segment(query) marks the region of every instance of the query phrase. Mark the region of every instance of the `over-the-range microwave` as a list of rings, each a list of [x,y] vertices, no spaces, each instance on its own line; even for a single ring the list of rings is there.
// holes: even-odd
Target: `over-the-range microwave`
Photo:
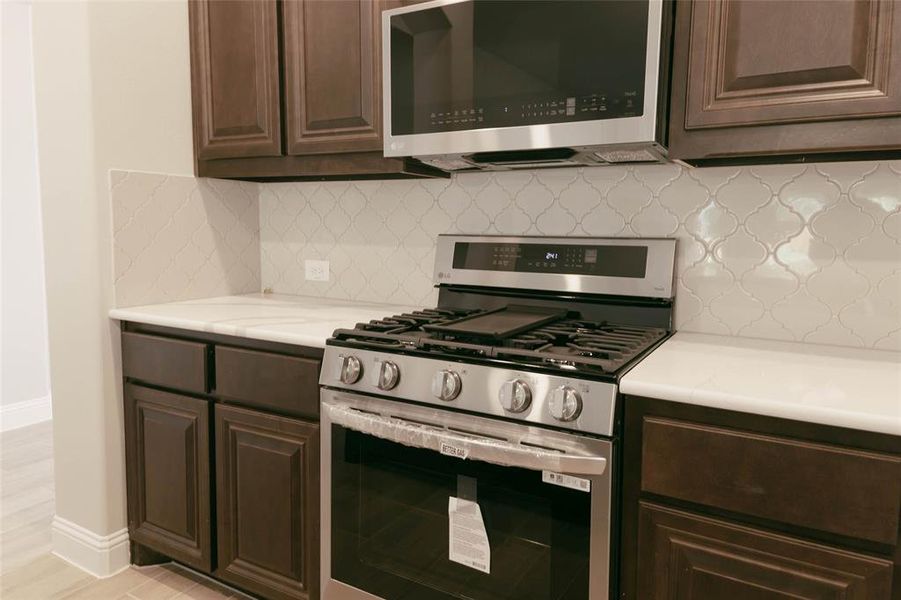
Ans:
[[[542,166],[595,165],[628,162],[657,162],[665,160],[666,116],[672,12],[672,0],[435,0],[383,12],[383,67],[384,155],[413,157],[444,170],[535,168]]]

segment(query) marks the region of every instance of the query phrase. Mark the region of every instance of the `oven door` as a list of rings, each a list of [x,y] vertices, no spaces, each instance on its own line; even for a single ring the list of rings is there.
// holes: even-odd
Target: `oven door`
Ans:
[[[448,600],[458,598],[481,600],[602,600],[609,599],[612,442],[410,404],[363,396],[322,388],[321,540],[322,588],[324,600]]]

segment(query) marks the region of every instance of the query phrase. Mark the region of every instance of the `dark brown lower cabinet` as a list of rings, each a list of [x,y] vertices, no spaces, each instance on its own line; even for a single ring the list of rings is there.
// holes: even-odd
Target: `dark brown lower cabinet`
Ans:
[[[901,600],[901,437],[632,396],[625,397],[623,443],[622,522],[619,600]]]
[[[319,548],[318,505],[319,424],[223,405],[215,405],[218,561],[217,577],[269,599],[308,599],[318,597]]]
[[[798,540],[780,535],[642,502],[639,511],[638,599],[647,600],[800,600],[884,600],[891,597],[892,562]]]
[[[132,384],[125,384],[125,431],[126,437],[129,534],[133,542],[146,546],[191,566],[207,571],[211,569],[209,411],[209,401],[151,389]]]

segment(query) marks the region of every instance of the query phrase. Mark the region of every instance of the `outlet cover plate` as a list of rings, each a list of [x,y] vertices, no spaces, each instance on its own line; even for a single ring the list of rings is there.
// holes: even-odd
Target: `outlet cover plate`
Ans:
[[[329,261],[325,260],[312,260],[308,259],[304,261],[305,271],[305,279],[309,281],[329,281],[330,268],[329,267]]]

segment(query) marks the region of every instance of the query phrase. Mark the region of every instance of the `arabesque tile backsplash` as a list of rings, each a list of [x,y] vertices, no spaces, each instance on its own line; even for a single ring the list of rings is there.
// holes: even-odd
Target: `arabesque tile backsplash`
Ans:
[[[436,302],[432,279],[435,237],[441,233],[470,233],[614,236],[673,236],[679,239],[677,258],[676,328],[680,330],[901,350],[901,161],[690,169],[674,165],[542,170],[457,175],[453,180],[325,182],[245,184],[208,182],[194,185],[237,187],[245,192],[254,189],[259,199],[259,282],[273,292],[420,305]],[[304,279],[304,259],[328,259],[331,265],[330,282],[311,282]],[[146,186],[136,186],[133,194],[113,191],[114,215],[118,203],[148,206]],[[116,258],[117,282],[123,281],[133,268]],[[170,253],[170,270],[182,259]],[[234,258],[234,249],[227,243],[222,250]],[[141,294],[128,292],[120,296],[134,299]],[[219,205],[204,202],[205,210]]]
[[[260,259],[258,186],[252,183],[114,170],[110,172],[110,192],[112,204],[114,277],[117,307],[260,291]]]

